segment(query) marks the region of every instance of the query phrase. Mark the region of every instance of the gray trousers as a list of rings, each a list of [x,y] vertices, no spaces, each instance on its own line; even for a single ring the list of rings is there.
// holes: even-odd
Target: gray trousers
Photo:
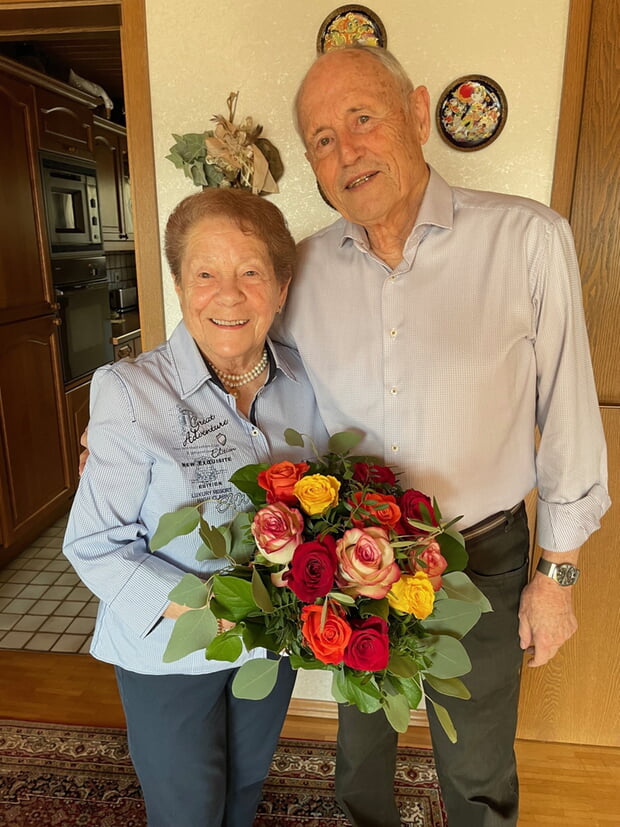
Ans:
[[[282,658],[277,684],[271,694],[262,701],[239,700],[232,695],[231,685],[237,670],[231,669],[204,675],[142,675],[116,668],[117,681],[126,719],[130,754],[143,791],[149,827],[251,827],[285,716],[295,680],[287,658]]]
[[[463,678],[473,697],[465,701],[434,693],[426,687],[428,694],[448,709],[458,734],[457,744],[450,744],[429,703],[427,707],[436,764],[450,827],[515,827],[518,815],[518,786],[514,748],[522,656],[518,636],[518,610],[521,591],[527,582],[529,538],[525,508],[513,516],[508,513],[504,524],[491,533],[467,543],[469,562],[467,573],[490,600],[494,611],[484,615],[463,640],[472,661],[472,671]],[[336,798],[354,827],[401,827],[393,792],[396,739],[382,711],[373,715],[361,714],[356,707],[340,707],[336,777]]]

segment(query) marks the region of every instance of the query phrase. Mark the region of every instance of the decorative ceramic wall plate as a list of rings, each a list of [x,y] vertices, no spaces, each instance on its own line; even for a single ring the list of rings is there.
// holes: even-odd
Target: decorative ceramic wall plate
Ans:
[[[383,48],[387,48],[387,38],[384,26],[378,16],[365,6],[354,4],[339,7],[329,14],[322,23],[317,38],[317,52],[322,53],[334,48],[358,42],[364,45],[375,46]]]
[[[438,102],[436,112],[436,123],[441,136],[453,148],[463,151],[473,151],[487,146],[498,137],[504,127],[507,116],[507,103],[503,90],[494,80],[482,75],[468,75],[454,81],[443,92]]]

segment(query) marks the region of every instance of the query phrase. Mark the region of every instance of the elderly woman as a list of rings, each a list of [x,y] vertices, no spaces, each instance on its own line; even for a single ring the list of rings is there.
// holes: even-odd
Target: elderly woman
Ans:
[[[209,523],[219,525],[250,505],[228,479],[243,464],[303,459],[301,449],[286,445],[283,431],[290,426],[324,446],[327,435],[317,413],[313,394],[296,352],[268,340],[268,330],[284,302],[294,266],[295,244],[277,207],[244,191],[209,189],[182,200],[167,223],[165,246],[183,318],[166,343],[132,361],[123,361],[97,370],[93,382],[88,459],[70,516],[63,550],[84,582],[101,600],[91,651],[96,658],[114,664],[127,724],[130,753],[144,793],[149,827],[251,826],[293,688],[294,674],[284,659],[274,691],[263,701],[238,700],[232,695],[231,684],[239,666],[249,658],[266,655],[263,649],[243,654],[235,663],[207,661],[202,650],[169,664],[161,660],[175,620],[186,608],[170,602],[167,595],[188,571],[206,579],[224,561],[195,561],[196,537],[180,537],[155,554],[148,547],[162,513],[205,500],[203,514]]]

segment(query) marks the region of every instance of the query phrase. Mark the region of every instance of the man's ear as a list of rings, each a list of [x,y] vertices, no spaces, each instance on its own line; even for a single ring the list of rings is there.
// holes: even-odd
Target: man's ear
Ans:
[[[430,96],[428,90],[425,86],[418,86],[409,92],[408,96],[409,100],[410,111],[417,129],[420,145],[424,145],[427,142],[430,135],[431,122],[430,115]]]

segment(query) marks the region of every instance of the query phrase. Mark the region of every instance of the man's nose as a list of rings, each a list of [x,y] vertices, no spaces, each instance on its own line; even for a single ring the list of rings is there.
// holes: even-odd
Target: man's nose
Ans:
[[[338,145],[341,163],[346,166],[351,165],[360,158],[363,152],[362,143],[357,136],[348,133],[344,133],[339,136]]]

